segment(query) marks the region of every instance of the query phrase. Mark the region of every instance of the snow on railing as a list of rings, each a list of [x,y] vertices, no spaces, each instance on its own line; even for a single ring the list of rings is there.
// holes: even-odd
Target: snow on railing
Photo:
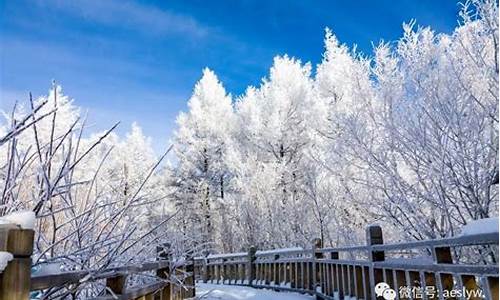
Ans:
[[[467,224],[461,228],[460,236],[465,236],[481,234],[495,233],[498,234],[499,232],[499,217],[493,217],[491,218],[486,218],[472,221]]]
[[[35,221],[35,213],[32,211],[17,211],[19,212],[14,212],[4,216],[0,217],[0,224],[11,224],[16,225],[23,229],[34,229]]]
[[[241,252],[239,253],[219,254],[211,254],[206,257],[209,259],[224,259],[237,258],[241,258],[247,256],[247,253],[245,252]]]
[[[301,247],[294,247],[290,248],[275,249],[269,250],[262,250],[256,251],[256,256],[285,255],[290,255],[299,254],[304,252],[304,249]]]
[[[462,230],[468,234],[448,238],[387,244],[383,243],[382,228],[373,224],[367,228],[367,238],[366,245],[345,247],[323,248],[321,240],[316,239],[310,249],[290,248],[258,251],[253,247],[247,252],[212,255],[195,259],[195,271],[197,280],[219,284],[232,284],[292,291],[315,295],[323,299],[355,298],[360,299],[376,299],[374,287],[379,283],[383,282],[396,291],[406,288],[420,288],[435,293],[426,297],[439,298],[456,290],[473,291],[481,291],[484,299],[498,299],[498,231],[487,230],[477,231],[477,225],[473,225],[475,231]],[[457,255],[464,252],[472,256],[478,255],[482,257],[481,262],[460,262]]]

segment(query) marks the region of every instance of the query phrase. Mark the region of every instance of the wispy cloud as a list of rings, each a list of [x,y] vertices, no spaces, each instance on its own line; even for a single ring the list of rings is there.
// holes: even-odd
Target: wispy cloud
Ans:
[[[209,28],[200,24],[197,20],[189,16],[183,15],[155,7],[124,0],[77,0],[71,1],[59,0],[39,1],[39,5],[56,10],[100,24],[108,26],[125,28],[149,34],[180,34],[189,35],[198,38],[207,35]]]

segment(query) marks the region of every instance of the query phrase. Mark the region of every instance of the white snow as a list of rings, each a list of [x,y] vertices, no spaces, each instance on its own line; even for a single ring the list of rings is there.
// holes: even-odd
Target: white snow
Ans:
[[[0,251],[0,274],[7,266],[8,262],[12,260],[13,259],[13,255],[12,254],[8,252]]]
[[[271,250],[260,250],[256,252],[256,255],[260,255],[275,254],[279,254],[296,251],[300,251],[304,250],[303,248],[299,247],[294,247],[290,248],[286,248]]]
[[[493,217],[491,218],[486,218],[472,221],[462,227],[460,235],[463,236],[479,234],[492,233],[499,233],[499,217]]]
[[[2,217],[0,217],[0,224],[14,224],[18,225],[23,229],[34,229],[35,221],[35,213],[32,211],[17,211],[19,212],[14,212]]]
[[[211,254],[207,256],[208,259],[223,258],[235,258],[245,256],[249,254],[245,252],[239,252],[241,253],[237,253],[219,254]]]
[[[432,257],[415,257],[409,258],[400,257],[396,258],[386,258],[385,263],[390,263],[402,265],[429,265],[434,263]]]
[[[205,284],[201,283],[196,285],[196,293],[197,299],[214,300],[301,300],[314,299],[312,296],[286,292],[278,292],[262,289],[256,289],[248,287],[236,286],[219,285]]]
[[[43,275],[56,274],[61,273],[62,267],[61,263],[47,263],[49,264],[44,264],[38,265],[38,267],[36,270],[36,274],[39,275]]]

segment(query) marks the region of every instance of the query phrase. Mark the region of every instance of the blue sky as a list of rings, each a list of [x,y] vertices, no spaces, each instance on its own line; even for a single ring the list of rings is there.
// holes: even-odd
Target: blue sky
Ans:
[[[39,96],[48,91],[52,78],[62,85],[65,93],[75,99],[76,104],[89,111],[94,130],[105,129],[116,121],[122,121],[119,133],[126,132],[133,121],[137,121],[143,128],[146,135],[153,137],[156,151],[165,147],[175,125],[175,118],[178,112],[186,109],[186,103],[203,67],[207,66],[216,72],[228,91],[235,95],[241,94],[247,85],[258,85],[262,77],[266,76],[274,56],[285,53],[316,64],[320,61],[323,50],[324,27],[329,26],[344,44],[357,44],[359,49],[367,54],[371,53],[372,43],[396,40],[402,34],[401,24],[414,18],[421,26],[430,26],[437,32],[451,32],[456,25],[459,6],[454,0],[308,1],[304,0],[274,1],[227,0],[223,1],[180,1],[78,0],[14,1],[0,0],[0,109],[6,109],[16,100],[25,100],[28,90]]]

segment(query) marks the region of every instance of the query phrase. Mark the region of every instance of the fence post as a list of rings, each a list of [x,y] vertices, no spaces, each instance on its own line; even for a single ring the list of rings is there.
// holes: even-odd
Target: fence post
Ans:
[[[195,296],[195,272],[194,259],[193,257],[189,257],[186,261],[187,265],[186,266],[186,272],[188,275],[184,283],[187,287],[187,296],[191,298]]]
[[[279,254],[275,254],[274,257],[274,261],[272,264],[272,278],[275,286],[279,286],[279,265],[281,265],[277,262],[280,258],[280,256]]]
[[[13,260],[9,261],[7,266],[0,275],[0,300],[24,300],[29,299],[31,272],[31,257],[33,250],[34,231],[30,229],[21,229],[16,225],[10,224],[0,225],[0,251],[10,252],[13,256]]]
[[[227,262],[227,258],[222,258],[222,284],[225,284],[225,282],[228,276],[228,266],[226,262]]]
[[[207,283],[208,281],[210,268],[208,266],[208,255],[206,255],[203,257],[202,264],[202,281],[203,283]]]
[[[336,263],[332,264],[331,279],[332,290],[332,294],[335,293],[335,287],[337,290],[339,300],[340,299],[344,299],[343,289],[341,288],[339,278],[338,272],[338,268],[341,266]],[[339,252],[335,251],[331,252],[330,253],[329,258],[332,260],[339,260]],[[366,297],[365,295],[365,299],[367,299]]]
[[[255,264],[254,263],[256,259],[256,248],[255,246],[251,246],[248,251],[247,258],[247,264],[246,271],[247,269],[247,274],[246,274],[248,282],[247,285],[252,286],[256,276]]]
[[[371,246],[368,252],[369,257],[369,261],[371,262],[369,275],[370,279],[370,283],[369,285],[371,298],[374,300],[376,299],[376,294],[375,296],[374,289],[376,284],[383,281],[383,275],[382,270],[375,270],[373,263],[385,260],[385,255],[384,251],[372,251]],[[383,237],[382,228],[378,225],[369,225],[366,229],[366,233],[367,245],[370,246],[383,244]]]
[[[157,260],[161,262],[167,262],[167,265],[163,268],[158,268],[156,275],[160,278],[169,282],[167,284],[157,295],[156,298],[158,300],[171,300],[172,292],[172,286],[170,280],[170,271],[171,273],[170,266],[171,261],[170,244],[166,243],[160,246],[157,246]]]
[[[313,294],[317,294],[316,293],[317,286],[319,282],[319,274],[318,269],[319,271],[319,264],[315,261],[318,259],[322,258],[323,256],[322,252],[317,252],[317,250],[322,248],[323,246],[323,241],[319,238],[315,238],[312,242],[312,258],[311,256],[312,264],[312,268],[311,277],[309,281],[312,282]],[[318,299],[319,299],[317,295],[316,297]]]

